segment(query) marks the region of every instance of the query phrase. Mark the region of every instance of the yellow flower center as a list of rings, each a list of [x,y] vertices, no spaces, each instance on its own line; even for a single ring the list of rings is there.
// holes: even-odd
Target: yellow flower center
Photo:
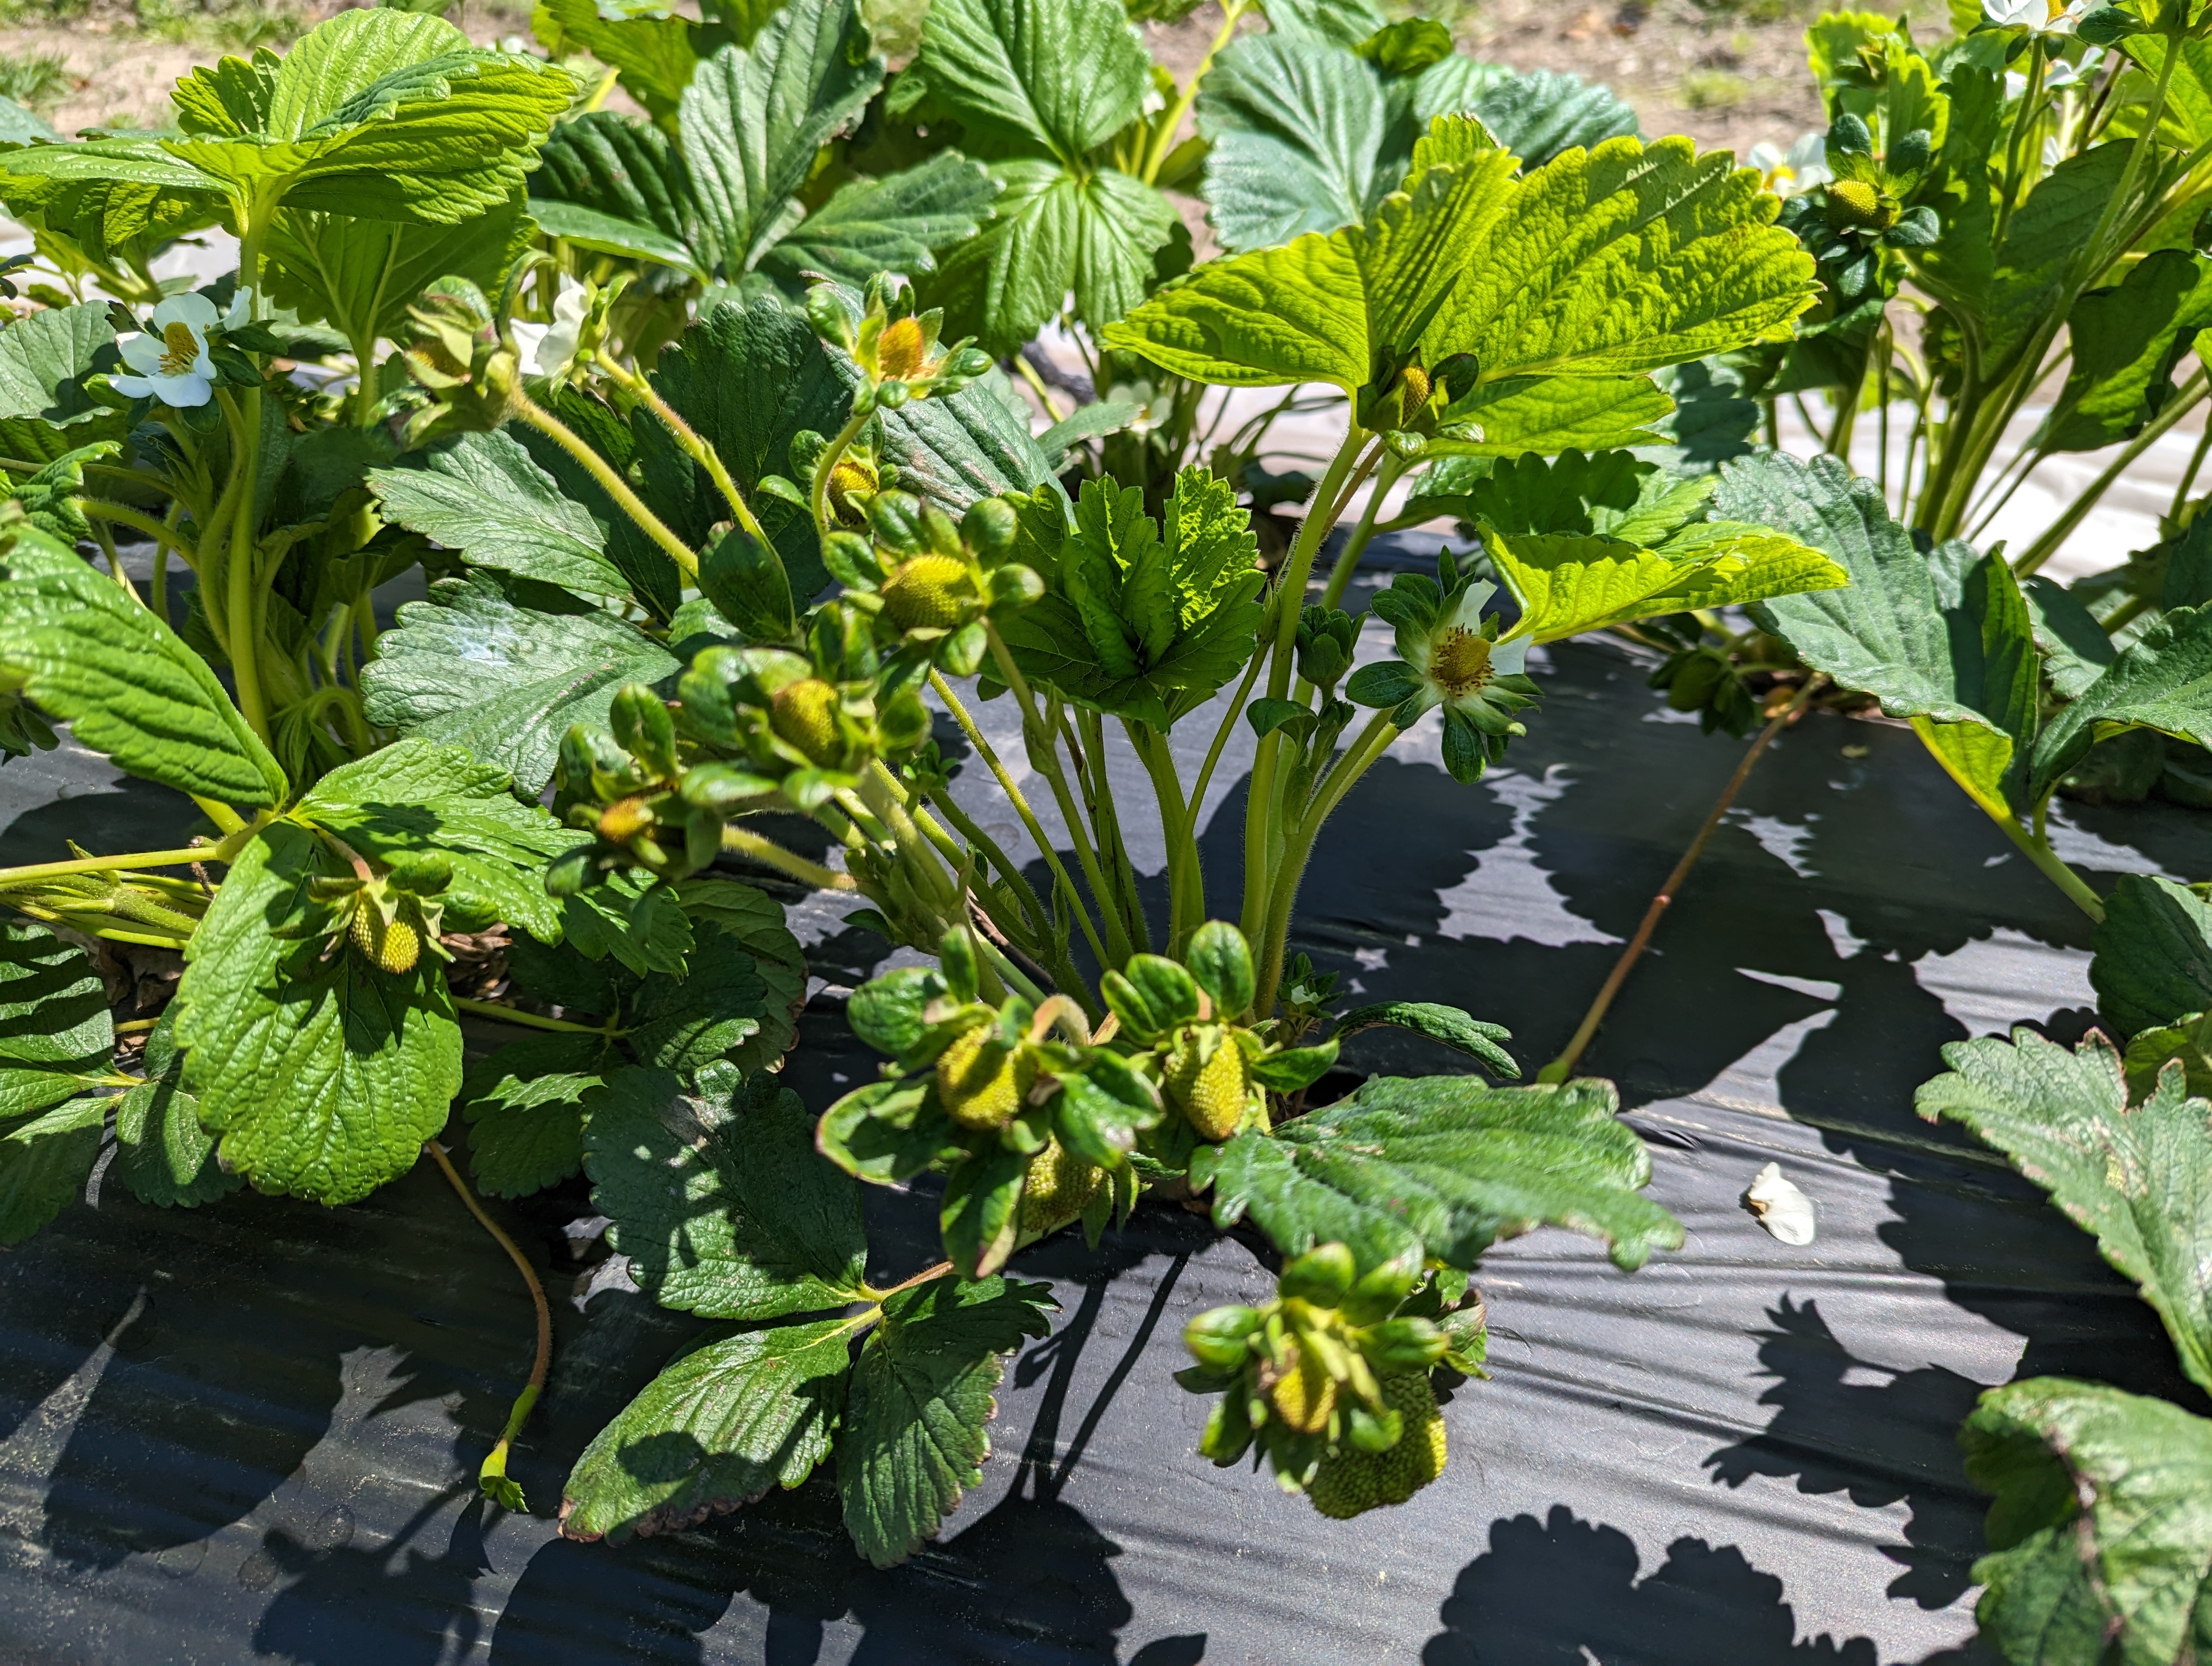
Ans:
[[[890,323],[883,331],[877,347],[877,363],[881,375],[885,379],[912,380],[923,372],[927,343],[920,323],[910,316]]]
[[[1483,687],[1492,680],[1492,641],[1477,631],[1464,626],[1454,626],[1436,646],[1430,666],[1431,676],[1449,697],[1458,698]]]
[[[188,325],[181,320],[170,322],[161,332],[165,350],[160,362],[161,374],[174,377],[189,374],[196,364],[199,353],[199,344]]]

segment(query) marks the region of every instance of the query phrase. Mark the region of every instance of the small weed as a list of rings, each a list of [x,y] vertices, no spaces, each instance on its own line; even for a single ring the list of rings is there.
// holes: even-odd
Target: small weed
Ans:
[[[1682,105],[1693,111],[1710,111],[1729,109],[1741,103],[1750,92],[1750,83],[1742,76],[1729,70],[1707,69],[1693,70],[1683,76],[1677,91]]]
[[[25,107],[45,111],[59,103],[74,88],[75,78],[63,57],[58,53],[0,54],[0,94]]]

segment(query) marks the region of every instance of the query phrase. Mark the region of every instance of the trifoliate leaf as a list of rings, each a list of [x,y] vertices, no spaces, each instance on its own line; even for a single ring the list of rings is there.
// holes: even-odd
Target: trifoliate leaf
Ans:
[[[727,45],[700,64],[681,97],[676,121],[691,189],[686,237],[709,272],[732,279],[751,268],[760,252],[785,229],[793,199],[808,178],[823,143],[855,119],[883,81],[884,62],[872,55],[854,0],[823,0],[823,3],[787,5],[775,14],[749,48]]]
[[[200,1122],[197,1098],[182,1087],[183,1055],[173,1044],[174,1008],[173,1004],[149,1035],[142,1061],[148,1080],[125,1093],[116,1104],[116,1154],[112,1170],[140,1201],[156,1207],[197,1207],[232,1193],[246,1184],[245,1176],[224,1171],[219,1161],[216,1142]]]
[[[343,940],[326,958],[322,940],[275,939],[270,929],[300,921],[308,906],[307,887],[313,878],[350,878],[352,871],[304,825],[281,820],[263,830],[237,856],[185,952],[186,969],[178,991],[177,1042],[187,1053],[184,1086],[199,1098],[202,1121],[222,1137],[221,1160],[264,1189],[334,1204],[356,1201],[413,1166],[422,1142],[442,1128],[462,1078],[461,1037],[442,973],[428,952],[404,974],[386,973]]]
[[[627,1043],[641,1062],[689,1075],[716,1059],[732,1055],[760,1036],[769,1003],[767,988],[752,955],[720,928],[702,920],[694,922],[694,943],[682,975],[657,971],[647,976],[626,1006]]]
[[[2105,671],[2051,721],[2036,745],[2031,788],[2039,798],[2078,763],[2094,742],[2100,724],[2140,725],[2203,745],[2212,741],[2212,606],[2167,611],[2123,650]]]
[[[538,1035],[503,1047],[469,1072],[461,1090],[460,1108],[469,1125],[468,1140],[477,1189],[492,1196],[524,1196],[562,1181],[580,1170],[586,1101],[615,1065],[610,1041],[599,1036]]]
[[[2185,1371],[2197,1383],[2212,1389],[2212,1104],[2187,1097],[2181,1069],[2168,1068],[2148,1100],[2130,1109],[2120,1057],[2100,1033],[2070,1050],[2021,1026],[2009,1043],[1993,1037],[1947,1045],[1942,1054],[1952,1072],[1921,1086],[1915,1106],[1928,1121],[1943,1117],[1963,1123],[2008,1155],[2024,1175],[2049,1191],[2062,1211],[2095,1236],[2105,1258],[2136,1284],[2166,1325]]]
[[[1984,1636],[2007,1660],[2039,1666],[2102,1660],[2120,1666],[2171,1666],[2203,1656],[2212,1633],[2212,1423],[2161,1400],[2133,1395],[2104,1384],[2046,1377],[2012,1383],[1987,1392],[1960,1434],[1969,1477],[1996,1496],[1987,1529],[1992,1552],[1975,1563],[1972,1577],[1985,1587],[1976,1609]]]
[[[1635,1134],[1616,1119],[1617,1098],[1610,1085],[1591,1079],[1547,1087],[1492,1088],[1473,1076],[1422,1079],[1375,1078],[1348,1098],[1264,1135],[1249,1130],[1195,1155],[1190,1172],[1193,1188],[1213,1189],[1213,1220],[1224,1230],[1249,1213],[1285,1255],[1300,1255],[1321,1242],[1346,1243],[1364,1270],[1410,1254],[1467,1269],[1491,1243],[1547,1225],[1561,1225],[1604,1240],[1614,1263],[1627,1270],[1683,1242],[1680,1224],[1638,1192],[1650,1180],[1650,1158]]]
[[[84,952],[40,925],[11,917],[0,917],[0,1119],[37,1112],[91,1089],[112,1072],[113,1034],[103,982]]]
[[[1609,138],[1638,136],[1638,127],[1634,111],[1601,83],[1586,83],[1574,74],[1547,70],[1521,71],[1454,54],[1420,72],[1410,88],[1410,115],[1421,129],[1439,115],[1468,114],[1477,119],[1502,147],[1521,159],[1524,170],[1542,166],[1572,147],[1593,149]]]
[[[1006,641],[1025,669],[1079,703],[1168,727],[1237,674],[1248,660],[1262,612],[1256,599],[1265,581],[1255,562],[1255,537],[1230,483],[1194,467],[1179,475],[1161,526],[1144,514],[1139,489],[1118,489],[1109,482],[1085,483],[1074,528],[1047,580],[1046,597],[1006,624]]]
[[[860,1553],[877,1566],[890,1566],[913,1553],[981,1477],[981,1465],[991,1450],[986,1426],[996,1411],[993,1392],[1004,1374],[1003,1356],[1050,1329],[1042,1310],[1056,1306],[1048,1286],[993,1278],[970,1282],[939,1278],[886,1298],[882,1323],[868,1336],[852,1377],[837,1447],[837,1468],[847,1527]]]
[[[1240,39],[1220,53],[1203,82],[1195,109],[1198,130],[1209,144],[1201,193],[1209,207],[1209,220],[1224,247],[1234,252],[1276,246],[1304,233],[1328,233],[1366,218],[1385,191],[1397,187],[1402,170],[1386,173],[1382,166],[1389,118],[1379,76],[1369,64],[1322,42],[1273,33]]]
[[[2212,1006],[2212,907],[2189,889],[2158,876],[2122,875],[2106,902],[2106,917],[2097,928],[2089,976],[2103,1013],[2124,1037]]]
[[[583,1156],[597,1207],[614,1219],[610,1242],[631,1259],[636,1281],[665,1305],[711,1317],[754,1320],[839,1308],[862,1298],[866,1249],[856,1183],[814,1152],[814,1123],[795,1094],[758,1075],[727,1104],[678,1097],[678,1079],[667,1070],[624,1069],[589,1098]]]
[[[561,1531],[571,1539],[622,1539],[684,1528],[760,1498],[773,1487],[796,1487],[828,1456],[843,1402],[854,1320],[833,1318],[749,1331],[702,1343],[668,1365],[586,1446],[565,1484]]]
[[[2082,293],[2067,316],[2071,354],[2069,374],[2038,441],[2046,450],[2094,450],[2134,436],[2173,392],[2172,371],[2200,329],[2212,323],[2212,265],[2193,253],[2169,248],[2153,251],[2127,271],[2120,284]]]
[[[569,104],[574,83],[563,70],[527,54],[476,49],[455,27],[429,15],[374,9],[339,13],[308,33],[276,64],[268,79],[266,103],[248,109],[196,92],[221,70],[198,70],[179,99],[201,117],[193,132],[158,141],[161,149],[218,184],[239,201],[383,219],[456,225],[500,205],[521,188],[538,143]]]
[[[525,791],[539,791],[552,776],[560,739],[574,723],[603,727],[615,690],[630,682],[655,683],[681,668],[674,656],[634,625],[553,587],[483,570],[433,586],[429,601],[402,605],[396,628],[382,634],[362,680],[368,720],[428,742],[465,748],[486,766],[507,771]]]
[[[33,312],[0,328],[0,442],[9,457],[44,463],[85,444],[125,438],[129,424],[126,414],[96,401],[85,386],[85,379],[96,370],[114,366],[114,330],[105,304],[96,301]]]
[[[566,498],[518,441],[504,433],[468,433],[425,454],[419,466],[371,470],[368,478],[386,520],[421,533],[435,544],[461,554],[471,565],[497,569],[590,596],[626,598],[630,588],[625,577],[605,557],[605,532],[581,506]]]
[[[25,527],[0,550],[0,668],[46,710],[72,723],[76,739],[137,776],[245,809],[275,806],[289,792],[286,775],[204,661],[154,614],[52,538]]]
[[[0,1123],[0,1246],[12,1246],[31,1237],[81,1193],[97,1158],[109,1099],[87,1097],[69,1100],[35,1116],[9,1124]]]
[[[562,124],[548,139],[530,183],[530,214],[545,234],[592,250],[659,262],[703,279],[712,275],[686,238],[690,186],[676,141],[657,128],[638,125],[609,112],[592,112]]]

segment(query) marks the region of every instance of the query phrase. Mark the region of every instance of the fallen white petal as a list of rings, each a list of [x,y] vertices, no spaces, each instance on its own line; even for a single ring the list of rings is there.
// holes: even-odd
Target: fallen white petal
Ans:
[[[1803,1192],[1782,1175],[1778,1164],[1770,1163],[1757,1173],[1742,1201],[1776,1240],[1793,1247],[1812,1243],[1816,1231],[1814,1206]]]

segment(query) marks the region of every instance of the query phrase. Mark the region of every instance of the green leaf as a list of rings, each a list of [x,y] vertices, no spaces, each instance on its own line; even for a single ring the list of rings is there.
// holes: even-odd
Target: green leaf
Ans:
[[[613,1063],[608,1042],[601,1037],[556,1033],[510,1043],[471,1070],[461,1088],[460,1108],[468,1124],[472,1169],[479,1191],[495,1196],[520,1197],[551,1186],[578,1172],[582,1164],[582,1131],[587,1097],[602,1085]]]
[[[0,153],[0,194],[15,216],[73,245],[90,261],[105,264],[133,258],[149,259],[176,237],[216,225],[226,204],[222,184],[200,169],[171,156],[153,138],[126,138],[31,146]]]
[[[603,6],[599,0],[538,0],[531,12],[532,29],[556,61],[586,52],[617,70],[621,87],[657,121],[667,121],[692,77],[700,55],[701,27],[684,16],[670,15],[657,5],[625,5],[619,0]]]
[[[1480,1059],[1501,1076],[1516,1080],[1522,1073],[1519,1065],[1499,1043],[1510,1038],[1510,1032],[1499,1025],[1476,1019],[1462,1009],[1435,1003],[1398,1001],[1363,1006],[1340,1016],[1334,1037],[1340,1042],[1364,1028],[1386,1026],[1407,1030]]]
[[[1516,632],[1542,643],[1636,618],[1759,600],[1781,594],[1832,589],[1846,582],[1844,569],[1820,551],[1759,526],[1708,521],[1684,526],[1654,550],[1597,534],[1534,534],[1508,538],[1490,532],[1484,540],[1495,568],[1522,606]]]
[[[89,1097],[69,1100],[27,1121],[18,1122],[0,1136],[0,1246],[12,1246],[31,1237],[81,1193],[98,1158],[108,1099]]]
[[[1400,178],[1381,166],[1389,118],[1380,79],[1370,64],[1318,41],[1273,33],[1240,39],[1218,55],[1202,84],[1195,111],[1199,134],[1209,143],[1201,192],[1222,246],[1235,252],[1275,246],[1304,233],[1327,233],[1364,220]]]
[[[2189,889],[2158,876],[2122,875],[2107,900],[2106,916],[2096,929],[2090,977],[2104,1015],[2124,1037],[2212,1006],[2212,906]]]
[[[828,583],[811,516],[757,490],[763,479],[771,475],[795,480],[802,474],[790,454],[791,441],[802,431],[831,435],[842,426],[851,409],[852,387],[804,319],[769,300],[747,307],[716,306],[661,353],[650,379],[657,391],[715,450],[763,522],[785,566],[793,600],[802,607]]]
[[[1084,483],[1075,525],[1041,601],[1005,623],[1006,639],[1024,668],[1078,703],[1167,728],[1235,677],[1248,661],[1263,611],[1257,599],[1265,580],[1256,563],[1256,538],[1231,484],[1200,468],[1182,472],[1164,511],[1165,531],[1142,513],[1142,490],[1097,481]]]
[[[687,238],[711,273],[732,279],[752,268],[762,252],[788,228],[792,202],[810,175],[823,144],[857,119],[883,80],[884,61],[872,55],[853,0],[823,0],[822,3],[787,5],[773,17],[749,48],[727,46],[701,64],[681,99],[676,120],[691,189]]]
[[[690,185],[676,141],[655,127],[637,125],[611,112],[593,111],[561,124],[541,151],[541,167],[530,179],[530,213],[544,233],[595,251],[660,262],[703,279],[711,276],[706,265],[713,258],[695,253],[687,238]]]
[[[540,791],[552,775],[561,737],[575,723],[604,727],[615,690],[630,682],[653,684],[681,669],[677,659],[634,625],[558,590],[486,570],[433,586],[428,601],[402,605],[395,629],[383,632],[362,678],[365,710],[371,721],[423,740],[464,748],[487,766],[507,771],[526,791]]]
[[[1756,611],[1764,626],[1784,638],[1811,665],[1848,689],[1874,694],[1892,716],[1926,718],[1942,724],[1969,723],[2004,736],[2005,712],[2018,713],[2022,642],[2028,630],[2023,602],[2016,611],[2009,599],[1970,630],[1953,627],[1969,610],[1945,605],[1929,559],[1916,549],[1909,533],[1891,517],[1875,483],[1854,477],[1834,459],[1819,458],[1808,464],[1771,453],[1724,464],[1714,509],[1729,519],[1765,525],[1831,556],[1850,575],[1849,587],[1768,599]],[[1984,625],[2002,627],[1985,640]]]
[[[1793,235],[1771,223],[1778,204],[1761,190],[1757,172],[1736,168],[1728,151],[1698,155],[1688,138],[1662,138],[1648,148],[1630,137],[1569,152],[1503,187],[1496,208],[1453,252],[1468,269],[1423,337],[1428,363],[1460,351],[1476,356],[1484,383],[1527,374],[1617,375],[1641,372],[1788,336],[1790,321],[1813,302],[1812,262]]]
[[[756,1320],[842,1307],[864,1295],[866,1253],[857,1184],[814,1152],[814,1123],[795,1094],[758,1075],[726,1104],[679,1097],[677,1076],[665,1070],[624,1069],[590,1099],[583,1156],[597,1207],[613,1218],[610,1243],[631,1260],[636,1281],[664,1305],[715,1318]]]
[[[1523,169],[1542,166],[1573,147],[1594,149],[1608,138],[1638,135],[1635,112],[1601,83],[1584,83],[1578,75],[1547,70],[1520,71],[1456,55],[1444,58],[1420,73],[1411,87],[1411,115],[1422,129],[1438,115],[1469,114],[1480,121],[1499,145],[1522,160]]]
[[[386,866],[395,857],[434,851],[449,860],[452,882],[441,896],[449,929],[481,930],[502,921],[549,942],[562,935],[561,913],[543,887],[544,867],[550,859],[577,844],[581,836],[560,825],[540,806],[515,800],[507,772],[478,762],[462,749],[406,738],[327,774],[290,813],[296,819],[335,834],[356,853]]]
[[[1007,144],[1043,150],[1064,164],[1075,165],[1137,118],[1151,83],[1151,58],[1118,0],[1057,0],[1043,6],[1018,0],[932,0],[916,68],[933,94],[969,130]]]
[[[623,1540],[634,1535],[677,1530],[759,1499],[773,1487],[797,1487],[830,1452],[832,1432],[842,1411],[854,1321],[836,1318],[750,1331],[702,1343],[665,1368],[587,1446],[567,1479],[561,1529],[568,1538]]]
[[[444,977],[428,952],[404,976],[385,973],[343,942],[325,959],[320,941],[277,939],[270,931],[307,913],[308,882],[352,873],[309,830],[291,821],[267,826],[237,856],[185,952],[186,968],[178,991],[177,1043],[186,1053],[184,1087],[198,1097],[202,1121],[219,1135],[224,1168],[245,1173],[258,1190],[291,1194],[331,1204],[355,1201],[413,1166],[423,1143],[442,1128],[462,1078],[461,1037]]]
[[[82,445],[125,438],[129,426],[127,414],[95,401],[84,385],[88,374],[114,364],[114,331],[104,302],[35,311],[0,328],[0,441],[10,457],[44,463]]]
[[[0,669],[46,710],[72,723],[76,740],[135,775],[244,809],[275,806],[289,791],[286,775],[204,661],[155,616],[58,542],[26,526],[0,550]]]
[[[179,104],[200,119],[185,136],[159,140],[160,148],[226,189],[238,202],[384,219],[456,225],[499,206],[522,188],[538,143],[569,104],[574,84],[565,72],[530,55],[473,48],[459,29],[440,19],[385,8],[339,13],[308,33],[268,73],[265,106],[233,109],[209,88],[221,71],[201,70],[182,84]]]
[[[2197,1013],[2184,1015],[2179,1023],[2145,1029],[2129,1042],[2123,1060],[2130,1099],[2147,1097],[2154,1090],[2164,1067],[2177,1060],[2183,1067],[2183,1084],[2189,1094],[2200,1099],[2212,1095],[2212,1015]]]
[[[945,510],[957,520],[979,498],[1051,484],[1058,490],[1051,463],[1030,435],[1026,416],[1015,408],[1018,401],[996,371],[971,383],[951,397],[915,401],[882,417],[884,456],[898,469],[900,487]]]
[[[13,99],[0,99],[0,143],[20,144],[60,142],[63,137],[51,124]]]
[[[1659,426],[1675,410],[1670,398],[1650,376],[1583,377],[1544,375],[1506,378],[1482,384],[1452,401],[1436,438],[1424,448],[1428,456],[1511,457],[1528,453],[1594,452],[1664,443]]]
[[[975,239],[988,218],[1001,186],[981,166],[951,152],[940,152],[915,167],[878,179],[851,179],[760,258],[757,270],[780,282],[787,295],[799,295],[811,272],[821,272],[857,289],[878,272],[898,272],[913,277],[936,271],[935,252]]]
[[[408,307],[433,280],[449,276],[466,278],[489,295],[501,294],[508,274],[530,246],[533,229],[525,211],[526,199],[519,190],[504,205],[458,225],[427,225],[285,210],[275,216],[264,251],[265,283],[270,300],[307,321],[325,321],[357,348],[373,349],[378,339],[399,340],[408,333]]]
[[[1273,31],[1294,39],[1316,40],[1351,51],[1383,28],[1388,21],[1372,0],[1266,0],[1264,10]]]
[[[741,946],[751,958],[750,976],[758,980],[764,992],[742,1017],[757,1027],[734,1043],[723,1042],[720,1055],[745,1072],[775,1068],[797,1037],[794,1013],[804,1002],[808,979],[803,949],[787,926],[782,904],[750,885],[720,878],[696,878],[681,882],[678,888],[684,910],[696,921],[698,937],[712,949],[719,937]],[[678,1027],[670,1026],[672,1041]]]
[[[226,1172],[220,1164],[216,1142],[200,1122],[197,1098],[182,1088],[183,1055],[173,1044],[173,1005],[150,1034],[143,1060],[148,1079],[124,1094],[116,1105],[116,1173],[140,1201],[156,1207],[195,1207],[214,1201],[246,1185],[245,1176]]]
[[[2120,1056],[2100,1033],[2071,1051],[2021,1026],[2008,1043],[1993,1037],[1947,1045],[1942,1054],[1952,1072],[1921,1086],[1915,1104],[1923,1118],[1959,1121],[2008,1157],[2022,1174],[2045,1189],[2064,1213],[2094,1236],[2106,1259],[2134,1282],[2162,1318],[2191,1380],[2212,1389],[2212,1104],[2187,1097],[2180,1068],[2168,1069],[2148,1100],[2130,1109]]]
[[[947,1258],[964,1279],[995,1274],[1018,1245],[1020,1207],[1029,1157],[994,1141],[954,1167],[948,1177],[939,1210],[940,1233]]]
[[[683,973],[653,972],[646,977],[627,1010],[627,1042],[641,1062],[688,1074],[720,1058],[733,1055],[761,1036],[769,1003],[767,988],[752,955],[718,926],[695,921],[693,946]]]
[[[2050,790],[2086,753],[2103,725],[2140,725],[2203,745],[2212,743],[2212,606],[2167,611],[2124,649],[2101,675],[2053,719],[2036,746],[2031,789],[2039,795]]]
[[[502,432],[465,434],[426,453],[420,466],[371,470],[368,477],[386,520],[421,533],[437,544],[461,554],[471,565],[494,568],[592,596],[628,597],[628,581],[605,556],[605,532],[582,507],[564,497],[519,442]]]
[[[2115,139],[2063,160],[2037,185],[2013,216],[1998,250],[1988,295],[1982,361],[1990,374],[2002,374],[2008,356],[2019,350],[2053,301],[2075,263],[2075,252],[2086,244],[2118,187],[2132,144]]]
[[[2007,1660],[2044,1666],[2094,1661],[2121,1666],[2171,1666],[2202,1657],[2212,1632],[2212,1422],[2166,1402],[2092,1383],[2038,1377],[1986,1392],[1960,1435],[1969,1477],[1996,1495],[1988,1527],[1992,1553],[1976,1562],[1972,1577],[1986,1587],[1976,1608],[1983,1635]]]
[[[837,1440],[837,1466],[846,1524],[859,1551],[877,1566],[890,1566],[912,1554],[981,1478],[981,1465],[991,1450],[986,1426],[996,1411],[993,1392],[1004,1374],[1003,1356],[1050,1329],[1042,1310],[1056,1306],[1048,1286],[992,1278],[971,1282],[940,1278],[891,1296],[884,1304],[884,1320],[865,1343],[850,1383],[844,1422]]]
[[[2173,393],[2172,373],[2200,329],[2212,322],[2212,269],[2202,258],[2174,249],[2159,249],[2130,268],[2120,284],[2081,294],[2067,318],[2072,358],[2069,377],[2039,440],[2047,451],[2093,450],[2135,436]]]
[[[113,1032],[103,981],[83,952],[42,926],[10,917],[0,917],[0,1120],[40,1111],[94,1086],[112,1071]]]
[[[1467,1269],[1491,1243],[1547,1225],[1561,1225],[1604,1240],[1616,1265],[1632,1271],[1655,1250],[1679,1247],[1683,1230],[1669,1213],[1638,1194],[1650,1178],[1650,1160],[1639,1139],[1616,1118],[1617,1098],[1610,1085],[1591,1079],[1547,1087],[1494,1088],[1471,1076],[1372,1079],[1345,1101],[1291,1122],[1268,1136],[1249,1131],[1198,1153],[1190,1170],[1194,1189],[1212,1188],[1214,1223],[1226,1230],[1249,1212],[1284,1254],[1295,1256],[1323,1242],[1346,1242],[1364,1270],[1410,1254]]]

